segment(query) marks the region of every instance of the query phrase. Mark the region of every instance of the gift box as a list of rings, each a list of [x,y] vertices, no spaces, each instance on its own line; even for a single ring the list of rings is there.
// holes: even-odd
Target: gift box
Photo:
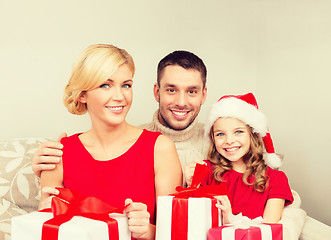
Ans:
[[[109,233],[107,223],[79,216],[74,216],[71,220],[60,225],[59,227],[58,240],[70,240],[74,239],[85,240],[109,240],[112,236],[113,233]],[[42,229],[44,222],[53,218],[53,213],[43,212],[31,212],[31,213],[19,216],[12,217],[12,222],[11,239],[14,240],[42,240]],[[118,240],[131,240],[131,234],[128,228],[128,224],[126,215],[113,213],[109,216],[116,220],[118,225]]]
[[[197,164],[193,178],[191,187],[188,188],[176,187],[177,193],[167,196],[159,196],[157,204],[156,235],[156,240],[202,240],[207,239],[208,230],[212,227],[222,226],[222,222],[221,211],[215,206],[217,202],[215,196],[222,195],[227,195],[227,190],[225,186],[212,186],[198,187],[207,170],[206,165]]]
[[[128,228],[128,221],[126,216],[122,214],[124,208],[114,208],[98,198],[92,197],[85,197],[76,192],[66,188],[58,188],[59,194],[52,198],[51,209],[46,209],[41,212],[33,212],[29,214],[12,217],[12,240],[34,240],[38,239],[43,240],[70,240],[74,239],[91,240],[131,240],[131,234]]]
[[[234,225],[228,225],[219,227],[211,228],[208,232],[208,240],[283,240],[283,228],[282,224],[275,224],[257,223],[253,220],[248,224],[238,224],[242,226]]]
[[[198,239],[200,240],[207,239],[207,232],[211,227],[220,226],[221,222],[221,215],[219,210],[215,207],[212,206],[216,204],[216,199],[202,198],[176,198],[173,196],[160,196],[158,199],[156,234],[156,240],[171,240]]]

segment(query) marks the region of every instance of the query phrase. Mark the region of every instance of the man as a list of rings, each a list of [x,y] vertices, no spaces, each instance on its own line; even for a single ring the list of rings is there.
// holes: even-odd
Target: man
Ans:
[[[159,62],[157,72],[157,82],[154,86],[154,97],[159,104],[159,108],[154,114],[151,122],[140,127],[153,131],[158,131],[172,139],[175,143],[178,154],[183,168],[193,161],[206,159],[209,143],[207,139],[204,135],[203,124],[198,123],[197,117],[201,107],[204,103],[207,95],[206,80],[207,70],[202,60],[192,53],[185,51],[176,51],[169,54]],[[56,163],[60,161],[62,145],[58,142],[54,142],[48,141],[41,145],[34,155],[32,166],[33,170],[38,177],[42,171],[54,168]],[[291,206],[284,209],[281,222],[284,224],[284,239],[298,239],[305,219],[305,212],[300,208],[300,198],[294,191],[294,195],[297,200]],[[60,139],[66,135],[61,133]]]

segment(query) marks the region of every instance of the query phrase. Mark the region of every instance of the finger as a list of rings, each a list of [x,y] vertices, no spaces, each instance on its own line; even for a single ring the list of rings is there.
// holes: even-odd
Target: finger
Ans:
[[[137,211],[146,211],[147,213],[147,205],[139,202],[132,202],[132,201],[130,198],[131,202],[127,202],[130,204],[125,204],[129,206],[126,207],[126,210],[125,208],[126,212]]]
[[[59,142],[60,142],[62,138],[67,137],[67,133],[63,132],[64,133],[61,133],[57,140]]]
[[[61,157],[55,156],[38,156],[40,157],[36,157],[33,162],[35,163],[33,164],[57,164],[61,161]]]
[[[57,195],[59,194],[59,190],[58,190],[54,187],[43,187],[41,191],[43,193],[41,194],[53,195]]]
[[[207,165],[207,163],[205,161],[201,160],[195,160],[196,163],[200,164]]]
[[[39,177],[41,176],[41,172],[43,171],[52,170],[57,166],[53,164],[39,164],[37,165],[32,165],[33,172]]]
[[[146,210],[142,210],[140,211],[131,211],[127,212],[127,217],[130,219],[134,219],[138,220],[139,219],[143,219],[149,222],[150,215],[148,211]]]
[[[46,145],[41,146],[41,147],[36,153],[37,156],[54,156],[61,157],[63,155],[62,148],[63,147],[61,143],[54,143]]]
[[[129,230],[131,231],[133,239],[134,238],[141,238],[139,237],[143,236],[148,233],[148,229],[149,227],[148,225],[144,226],[135,226],[129,225]]]
[[[131,226],[148,226],[149,222],[149,218],[140,219],[130,218],[128,221],[128,225]]]
[[[45,142],[39,146],[39,148],[40,150],[45,148],[56,149],[60,150],[64,147],[63,146],[60,142],[56,141],[47,141]]]

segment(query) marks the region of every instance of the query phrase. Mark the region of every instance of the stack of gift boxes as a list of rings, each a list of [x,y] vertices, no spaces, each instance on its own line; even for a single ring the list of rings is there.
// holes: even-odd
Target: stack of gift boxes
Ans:
[[[283,240],[283,232],[281,224],[263,224],[261,220],[250,220],[246,218],[240,218],[239,223],[227,225],[222,225],[222,215],[220,210],[215,206],[217,202],[216,197],[220,195],[227,195],[227,189],[224,185],[198,187],[207,170],[203,165],[198,164],[193,177],[191,186],[187,188],[177,187],[177,193],[167,196],[158,196],[157,211],[156,240],[246,240]],[[35,240],[39,239],[44,240],[70,240],[74,239],[87,240],[131,240],[131,234],[128,228],[127,217],[123,214],[123,209],[114,208],[98,199],[89,197],[85,198],[74,192],[67,189],[60,189],[60,195],[52,199],[52,208],[42,212],[33,212],[25,215],[12,217],[12,240]]]

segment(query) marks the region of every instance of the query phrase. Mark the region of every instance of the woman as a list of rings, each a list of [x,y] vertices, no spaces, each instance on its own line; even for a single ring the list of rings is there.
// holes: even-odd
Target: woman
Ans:
[[[90,46],[83,52],[74,65],[72,75],[65,89],[64,104],[72,114],[83,114],[88,111],[91,121],[91,128],[85,132],[75,134],[60,141],[64,145],[62,161],[53,171],[44,171],[41,176],[41,184],[42,192],[39,210],[50,206],[52,196],[58,194],[55,186],[66,187],[78,191],[84,195],[97,197],[116,207],[130,204],[125,211],[129,219],[129,228],[132,233],[132,237],[139,239],[155,239],[155,209],[157,196],[164,195],[174,192],[175,187],[182,184],[182,174],[180,164],[174,144],[170,139],[158,133],[140,129],[127,123],[125,119],[131,106],[133,97],[132,93],[133,77],[135,70],[133,59],[126,51],[111,45],[100,44]]]

